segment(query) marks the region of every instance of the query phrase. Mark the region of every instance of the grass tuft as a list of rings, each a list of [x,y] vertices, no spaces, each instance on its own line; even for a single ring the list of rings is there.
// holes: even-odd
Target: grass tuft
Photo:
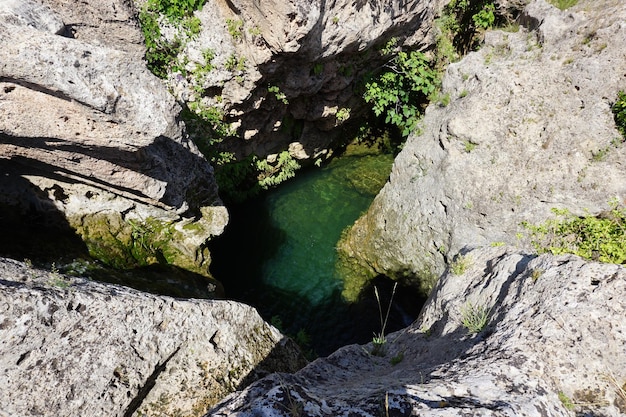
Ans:
[[[490,317],[491,309],[483,305],[475,304],[471,302],[467,302],[461,309],[461,321],[464,327],[467,328],[470,333],[476,334],[482,331],[486,326]]]
[[[381,329],[380,333],[375,333],[372,341],[373,345],[372,354],[376,356],[384,356],[386,352],[385,346],[386,344],[385,330],[394,296],[396,291],[397,285],[397,281],[394,285],[386,313],[383,319],[382,307],[377,287],[374,287],[375,296],[377,301],[379,312],[379,316],[381,325]]]

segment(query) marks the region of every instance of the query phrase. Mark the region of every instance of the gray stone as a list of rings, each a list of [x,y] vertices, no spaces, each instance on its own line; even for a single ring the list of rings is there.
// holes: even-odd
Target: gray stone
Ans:
[[[3,393],[0,397],[0,417],[45,415],[68,416],[149,416],[200,415],[227,394],[270,372],[293,372],[305,363],[296,345],[262,320],[255,309],[232,301],[202,300],[180,300],[143,293],[119,286],[106,285],[31,268],[12,260],[0,259],[0,384]]]
[[[451,102],[445,107],[435,103],[429,106],[423,121],[422,133],[411,136],[395,161],[390,180],[375,199],[366,215],[357,221],[341,247],[347,258],[358,259],[367,276],[381,273],[401,279],[421,279],[427,290],[461,248],[503,242],[525,246],[523,221],[538,223],[554,216],[551,208],[568,209],[575,214],[598,214],[608,209],[610,199],[626,202],[626,148],[616,128],[611,109],[619,90],[625,90],[626,3],[619,1],[581,1],[574,7],[563,12],[541,0],[528,5],[521,17],[522,26],[519,32],[489,31],[480,50],[449,66],[443,80],[442,94],[448,94]]]
[[[221,233],[229,218],[219,198],[211,167],[188,137],[178,119],[180,108],[161,82],[146,69],[138,54],[136,40],[142,36],[133,18],[133,10],[123,1],[104,4],[69,4],[52,0],[48,3],[71,21],[71,37],[57,35],[62,17],[47,6],[28,1],[18,3],[4,0],[0,24],[0,161],[2,172],[28,179],[41,200],[64,214],[71,227],[79,231],[86,242],[101,241],[104,246],[128,245],[132,227],[129,222],[159,224],[159,229],[167,229],[172,241],[167,248],[161,248],[169,262],[208,275],[209,257],[204,245],[210,237]],[[3,182],[2,204],[29,206],[32,190],[22,189],[22,195]],[[124,225],[109,243],[103,241],[102,222]],[[121,38],[99,37],[97,31],[81,29],[99,24],[102,32],[119,25],[125,28],[115,33]],[[138,259],[137,263],[153,263],[151,259]],[[165,241],[162,233],[157,240]]]
[[[65,26],[62,20],[46,5],[29,2],[25,2],[18,0],[1,0],[0,19],[3,23],[18,26],[25,26],[59,35],[65,33]]]
[[[589,262],[574,256],[543,255],[538,257],[501,247],[479,249],[468,253],[469,266],[462,275],[446,274],[437,284],[417,321],[404,330],[388,335],[384,357],[372,355],[373,345],[344,347],[327,358],[317,360],[295,374],[275,374],[259,381],[241,392],[234,393],[209,412],[206,416],[366,416],[370,415],[469,416],[559,416],[582,415],[620,416],[626,414],[626,397],[622,388],[626,381],[626,325],[623,319],[626,309],[626,270],[622,266]],[[486,327],[476,334],[470,333],[461,323],[469,303],[486,308],[489,312]]]

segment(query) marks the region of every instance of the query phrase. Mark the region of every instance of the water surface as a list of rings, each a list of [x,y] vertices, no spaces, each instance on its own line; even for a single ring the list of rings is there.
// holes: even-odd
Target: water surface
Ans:
[[[281,321],[283,331],[294,335],[303,330],[311,337],[311,346],[318,355],[325,355],[346,344],[371,340],[373,332],[380,332],[379,312],[371,288],[365,291],[362,301],[349,305],[341,298],[342,280],[335,268],[337,257],[335,247],[344,229],[352,224],[367,208],[388,177],[393,159],[392,155],[368,156],[338,158],[325,167],[300,173],[298,177],[263,196],[231,209],[231,221],[224,234],[214,242],[211,251],[213,257],[212,272],[224,285],[227,297],[251,304],[268,320]],[[394,303],[394,315],[388,329],[398,328],[408,324],[416,316],[419,306],[402,306],[406,290]],[[391,283],[379,280],[378,284],[386,307]]]

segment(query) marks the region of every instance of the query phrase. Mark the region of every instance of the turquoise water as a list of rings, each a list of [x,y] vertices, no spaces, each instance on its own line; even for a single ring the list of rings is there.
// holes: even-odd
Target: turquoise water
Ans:
[[[325,167],[301,173],[296,179],[261,197],[231,209],[231,222],[224,235],[216,241],[211,250],[213,257],[212,272],[224,285],[227,297],[246,302],[256,307],[267,320],[281,321],[283,331],[294,335],[303,329],[310,336],[312,349],[322,356],[345,344],[370,341],[373,333],[380,331],[378,308],[370,292],[358,303],[348,304],[341,298],[342,280],[335,270],[337,255],[335,248],[343,230],[354,222],[367,208],[388,177],[392,162],[392,155],[346,157],[335,160]],[[401,325],[407,325],[416,313],[399,312]],[[377,282],[383,291],[391,283]]]

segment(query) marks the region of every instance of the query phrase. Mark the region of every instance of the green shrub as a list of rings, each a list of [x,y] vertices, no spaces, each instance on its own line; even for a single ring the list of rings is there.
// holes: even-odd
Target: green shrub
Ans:
[[[445,7],[441,17],[437,20],[437,25],[441,33],[438,40],[438,56],[442,66],[458,57],[476,49],[482,40],[482,32],[495,26],[504,23],[505,19],[497,14],[494,0],[451,0]]]
[[[234,40],[239,41],[242,39],[243,35],[242,30],[243,26],[243,22],[244,21],[240,20],[226,19],[227,29],[229,33]]]
[[[549,4],[550,3],[561,10],[564,10],[573,6],[577,4],[579,0],[549,0]]]
[[[276,99],[284,104],[288,104],[289,102],[286,96],[280,89],[278,86],[268,86],[268,92],[273,93]]]
[[[573,410],[575,407],[575,405],[569,397],[563,392],[558,392],[558,397],[561,402],[565,408],[569,410]]]
[[[179,26],[185,37],[189,38],[199,33],[201,22],[193,16],[193,11],[200,9],[204,4],[206,0],[147,0],[139,14],[139,20],[146,46],[146,55],[147,67],[156,75],[161,78],[166,78],[168,70],[173,64],[180,51],[184,46],[184,40],[177,37],[174,41],[169,42],[162,38],[159,22],[159,17],[164,16],[172,23]]]
[[[472,19],[476,28],[485,30],[490,28],[494,25],[495,19],[495,8],[494,4],[485,4],[476,14],[472,15]]]
[[[256,160],[255,164],[258,172],[258,182],[262,189],[268,189],[281,183],[295,176],[295,172],[300,168],[300,164],[292,157],[288,151],[283,151],[278,155],[277,162],[273,165],[268,162],[264,159],[260,160]]]
[[[614,115],[614,118],[617,128],[626,140],[626,93],[623,91],[619,91],[617,100],[612,107],[612,111]]]
[[[572,214],[566,209],[555,209],[551,210],[559,217],[555,219],[550,219],[539,225],[522,224],[530,231],[531,242],[539,253],[551,253],[555,255],[569,253],[577,255],[587,259],[591,259],[611,263],[622,264],[626,263],[626,208],[613,201],[610,205],[610,210],[599,216],[586,215],[581,217]]]
[[[238,71],[240,72],[245,70],[245,66],[246,58],[244,57],[237,57],[237,55],[233,53],[229,57],[226,61],[225,64],[225,69],[229,71]]]
[[[455,259],[450,266],[450,271],[455,275],[460,275],[464,274],[471,264],[471,259],[469,256],[459,255]]]
[[[311,75],[318,76],[323,72],[324,68],[324,64],[319,62],[317,64],[316,62],[311,70]]]
[[[207,0],[148,0],[147,4],[148,8],[166,16],[172,20],[177,21],[182,19],[182,18],[191,16],[195,10],[200,10],[206,1]]]
[[[400,51],[385,65],[386,71],[374,79],[366,83],[364,97],[365,101],[371,104],[375,115],[383,117],[386,124],[397,126],[400,130],[403,136],[408,136],[417,126],[420,115],[420,108],[437,89],[439,84],[439,77],[437,72],[431,67],[430,62],[423,53],[416,51],[406,52]],[[389,52],[391,47],[389,43],[382,53]]]
[[[340,108],[335,115],[337,121],[340,122],[344,122],[350,118],[350,114],[351,110],[350,108]]]

